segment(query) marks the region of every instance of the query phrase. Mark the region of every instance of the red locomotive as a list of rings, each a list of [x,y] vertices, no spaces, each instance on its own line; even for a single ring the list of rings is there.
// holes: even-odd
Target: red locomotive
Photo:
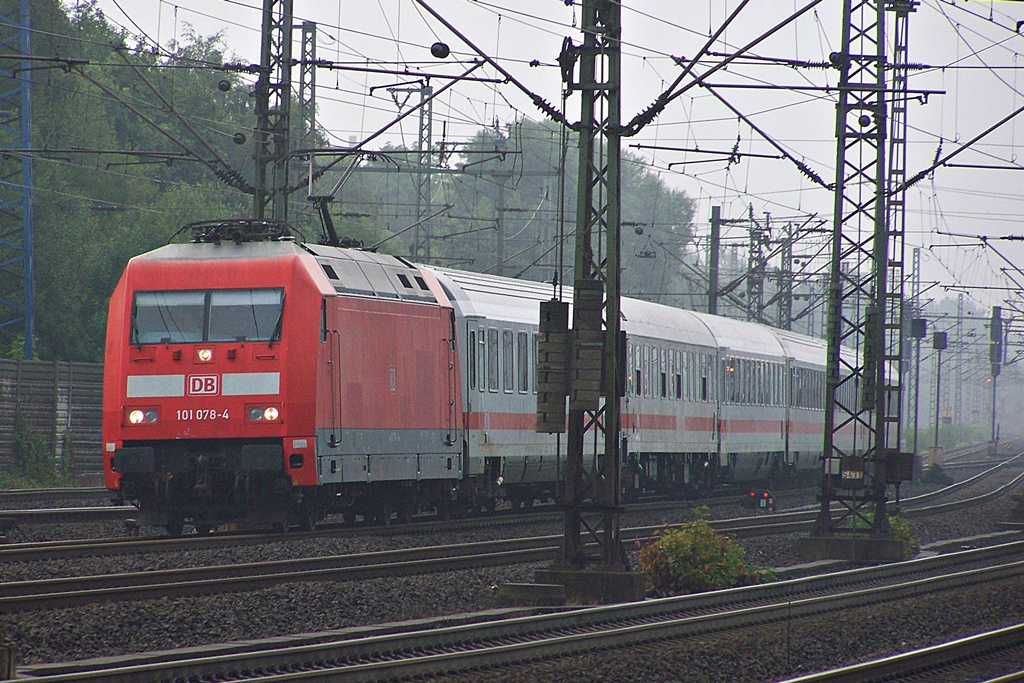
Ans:
[[[538,302],[551,298],[550,285],[410,264],[402,258],[355,249],[296,243],[283,223],[235,220],[192,224],[190,243],[169,245],[132,259],[111,297],[106,345],[104,420],[106,484],[123,501],[139,504],[142,523],[162,526],[179,535],[187,522],[202,533],[223,522],[313,528],[325,515],[335,513],[387,523],[425,510],[445,514],[491,508],[502,498],[522,507],[553,496],[562,465],[555,436],[535,433]],[[825,350],[823,341],[762,326],[623,298],[623,328],[627,335],[626,396],[622,399],[625,497],[651,492],[673,496],[702,493],[723,482],[775,480],[821,469]]]
[[[253,241],[253,234],[266,231],[262,222],[193,225],[193,243],[170,245],[131,259],[110,300],[106,348],[103,423],[107,487],[140,505],[143,523],[166,526],[170,534],[180,534],[186,520],[202,533],[223,522],[263,523],[282,528],[295,521],[310,529],[329,510],[342,509],[391,516],[392,501],[410,500],[398,513],[412,510],[408,489],[416,482],[421,503],[446,496],[462,472],[461,410],[454,347],[452,306],[432,275],[396,258],[361,251],[299,245],[272,230],[267,240]]]

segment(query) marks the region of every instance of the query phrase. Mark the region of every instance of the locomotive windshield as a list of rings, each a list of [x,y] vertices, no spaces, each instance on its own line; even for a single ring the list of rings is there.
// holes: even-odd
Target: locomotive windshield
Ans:
[[[245,289],[136,292],[134,299],[131,338],[131,344],[243,341],[277,341],[280,337],[284,295],[283,289]]]

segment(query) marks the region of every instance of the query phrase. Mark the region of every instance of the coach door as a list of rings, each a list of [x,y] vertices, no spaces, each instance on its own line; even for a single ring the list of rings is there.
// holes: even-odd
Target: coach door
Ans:
[[[341,373],[341,338],[337,326],[336,320],[328,320],[326,298],[322,303],[321,330],[321,341],[327,344],[327,363],[328,385],[327,389],[329,406],[328,427],[329,427],[328,442],[332,448],[337,446],[341,441],[342,436]],[[334,318],[338,315],[336,309],[331,317]]]
[[[784,451],[785,463],[788,465],[793,465],[793,455],[791,451],[790,441],[792,412],[791,389],[791,382],[793,363],[793,359],[786,357],[783,369],[783,376],[780,389],[782,393],[781,399],[784,406]]]
[[[447,435],[446,440],[449,445],[459,443],[461,434],[459,417],[457,413],[458,401],[458,393],[460,389],[458,385],[458,360],[457,347],[456,320],[454,311],[449,311],[449,339],[443,341],[445,346],[442,355],[447,366],[445,370],[446,381],[447,407],[446,419],[447,423]]]
[[[726,389],[726,381],[724,369],[724,357],[720,349],[713,355],[707,356],[705,363],[710,362],[712,366],[704,368],[709,386],[710,395],[710,402],[714,407],[713,431],[711,437],[711,447],[720,467],[728,465],[727,461],[723,460],[722,443],[722,426],[725,421],[723,414],[723,399]]]

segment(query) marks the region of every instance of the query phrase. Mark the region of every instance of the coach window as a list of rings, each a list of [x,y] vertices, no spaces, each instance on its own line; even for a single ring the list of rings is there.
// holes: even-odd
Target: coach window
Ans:
[[[701,401],[706,402],[712,400],[712,388],[710,385],[710,378],[711,374],[709,370],[714,366],[714,357],[701,354],[698,359],[701,365],[700,371],[701,373]]]
[[[518,373],[519,385],[518,389],[520,393],[529,393],[529,387],[530,368],[529,355],[529,337],[527,332],[517,332],[517,339]]]
[[[513,331],[509,330],[503,330],[502,336],[503,388],[504,392],[511,393],[514,389],[515,377],[514,354],[514,338]]]
[[[532,391],[535,395],[537,392],[537,365],[539,342],[539,333],[533,333],[532,337],[531,360],[532,358],[531,367],[533,370],[530,374],[530,379],[532,387]]]
[[[479,388],[481,392],[485,391],[486,385],[485,379],[486,375],[485,365],[486,361],[486,343],[484,331],[481,330],[478,335],[476,351],[475,356],[477,369],[476,374],[478,378]]]
[[[694,359],[694,352],[687,350],[684,354],[684,398],[691,401],[696,399],[696,394],[695,390],[696,384],[696,369]]]
[[[631,346],[630,358],[632,359],[633,371],[633,395],[640,396],[642,392],[642,376],[641,351],[639,345],[633,344]]]
[[[488,328],[487,333],[487,387],[490,392],[498,392],[499,377],[498,362],[498,330],[494,328]]]
[[[753,403],[753,362],[744,359],[741,363],[741,373],[743,378],[743,382],[741,386],[741,402],[747,404]]]
[[[752,372],[752,403],[762,405],[765,403],[764,398],[765,380],[764,375],[764,364],[756,361],[750,361]]]
[[[475,331],[469,331],[469,341],[468,345],[469,353],[468,365],[469,383],[470,389],[476,389],[477,384],[476,333]]]
[[[659,368],[660,372],[661,388],[661,398],[667,398],[668,394],[668,388],[667,365],[666,353],[664,349],[660,349],[660,364]]]
[[[653,375],[651,365],[651,348],[647,345],[643,345],[643,374],[649,379],[644,388],[643,396],[650,397],[652,393],[651,386],[653,379]]]
[[[682,397],[682,373],[682,367],[681,360],[682,356],[680,351],[674,351],[674,365],[673,369],[674,373],[674,398],[679,401]]]
[[[752,373],[752,403],[762,405],[764,404],[763,395],[764,384],[763,367],[763,363],[755,361],[750,362]]]

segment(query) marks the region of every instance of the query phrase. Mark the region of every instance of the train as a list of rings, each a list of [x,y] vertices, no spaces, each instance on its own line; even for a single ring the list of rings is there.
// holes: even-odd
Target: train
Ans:
[[[105,484],[119,503],[137,505],[140,521],[179,536],[189,524],[200,534],[222,525],[312,529],[329,514],[388,525],[427,511],[447,517],[509,505],[524,508],[555,497],[564,461],[562,438],[536,431],[539,305],[554,296],[551,284],[416,264],[398,255],[299,241],[284,223],[240,219],[187,225],[189,238],[134,257],[128,263],[110,298],[105,346],[103,420]],[[705,495],[716,487],[774,482],[821,471],[825,396],[825,343],[819,339],[766,326],[623,297],[621,304],[626,363],[622,401],[622,497]]]

